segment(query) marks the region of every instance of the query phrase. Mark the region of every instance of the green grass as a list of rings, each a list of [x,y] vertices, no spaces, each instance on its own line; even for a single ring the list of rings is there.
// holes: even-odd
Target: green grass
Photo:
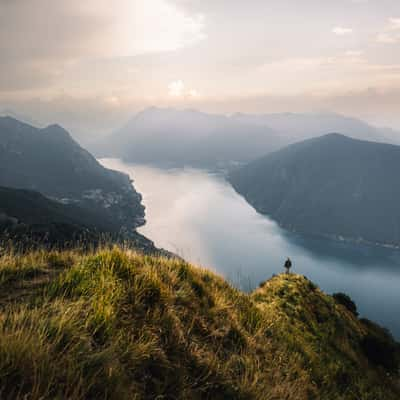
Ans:
[[[215,274],[177,259],[148,256],[130,251],[115,248],[85,253],[78,251],[53,252],[37,251],[22,255],[6,253],[0,259],[0,399],[15,399],[277,399],[299,400],[318,399],[399,399],[397,372],[369,360],[363,348],[363,338],[373,333],[385,342],[394,343],[388,335],[377,327],[359,320],[345,308],[323,293],[305,278],[295,275],[280,275],[266,282],[263,287],[250,294],[239,291]]]

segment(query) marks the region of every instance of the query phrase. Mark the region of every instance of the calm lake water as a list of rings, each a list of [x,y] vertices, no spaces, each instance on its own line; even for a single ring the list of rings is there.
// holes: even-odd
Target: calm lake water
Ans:
[[[135,164],[127,164],[115,159],[102,159],[103,165],[129,174],[134,180],[135,187],[143,196],[143,202],[146,207],[146,225],[140,228],[141,233],[154,241],[156,245],[178,254],[187,260],[218,272],[246,291],[254,288],[262,281],[283,270],[283,263],[288,256],[293,260],[293,272],[306,275],[328,293],[345,292],[355,300],[361,315],[378,322],[389,328],[396,337],[400,339],[400,251],[338,242],[290,233],[282,229],[272,220],[257,213],[221,176],[194,169],[177,169],[167,170]]]

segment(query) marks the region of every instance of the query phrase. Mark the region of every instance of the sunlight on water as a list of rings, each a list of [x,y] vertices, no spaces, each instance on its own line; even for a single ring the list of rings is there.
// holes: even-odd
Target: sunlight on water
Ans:
[[[150,238],[158,246],[179,254],[187,260],[207,267],[224,275],[235,284],[246,290],[253,288],[273,274],[282,272],[284,260],[289,255],[294,263],[293,271],[307,276],[329,293],[341,291],[350,294],[358,305],[360,313],[389,327],[396,336],[400,338],[400,321],[397,317],[400,304],[400,251],[337,242],[289,233],[280,228],[274,221],[257,213],[221,176],[194,169],[165,170],[147,166],[123,163],[119,160],[102,159],[103,165],[129,174],[134,180],[135,187],[143,196],[143,202],[146,207],[146,225],[139,229],[140,233]]]

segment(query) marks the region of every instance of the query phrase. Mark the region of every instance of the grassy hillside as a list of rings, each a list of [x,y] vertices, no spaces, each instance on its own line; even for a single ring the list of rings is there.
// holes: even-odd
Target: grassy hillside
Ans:
[[[230,286],[225,280],[211,272],[192,266],[181,260],[151,257],[116,248],[87,254],[79,251],[52,252],[38,251],[23,255],[4,253],[0,259],[0,399],[274,399],[278,400],[341,399],[398,399],[400,394],[398,383],[398,347],[386,332],[369,321],[360,321],[354,313],[318,289],[312,282],[298,275],[281,275],[274,277],[252,293],[246,294]]]

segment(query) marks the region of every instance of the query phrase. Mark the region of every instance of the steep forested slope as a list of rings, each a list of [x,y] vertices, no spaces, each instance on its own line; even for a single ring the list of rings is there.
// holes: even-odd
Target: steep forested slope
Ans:
[[[120,224],[97,210],[85,209],[73,204],[64,204],[50,199],[37,192],[28,190],[0,187],[0,247],[4,246],[22,249],[29,249],[33,247],[66,247],[77,246],[92,247],[106,241],[124,242],[147,251],[155,251],[152,242],[133,231],[128,235],[122,234],[120,230]]]
[[[229,179],[236,190],[246,198],[259,212],[270,215],[286,228],[314,234],[331,236],[384,244],[400,245],[400,183],[398,175],[400,168],[400,146],[356,140],[337,134],[330,134],[325,136],[309,140],[289,146],[277,152],[268,155],[232,172]]]
[[[144,208],[141,204],[141,197],[133,188],[128,176],[102,167],[92,155],[78,145],[64,129],[57,125],[53,125],[43,129],[38,129],[9,117],[2,117],[0,121],[0,186],[34,190],[40,192],[46,196],[66,204],[73,204],[86,209],[103,213],[105,218],[111,219],[118,223],[121,228],[125,227],[131,229],[143,223]]]

